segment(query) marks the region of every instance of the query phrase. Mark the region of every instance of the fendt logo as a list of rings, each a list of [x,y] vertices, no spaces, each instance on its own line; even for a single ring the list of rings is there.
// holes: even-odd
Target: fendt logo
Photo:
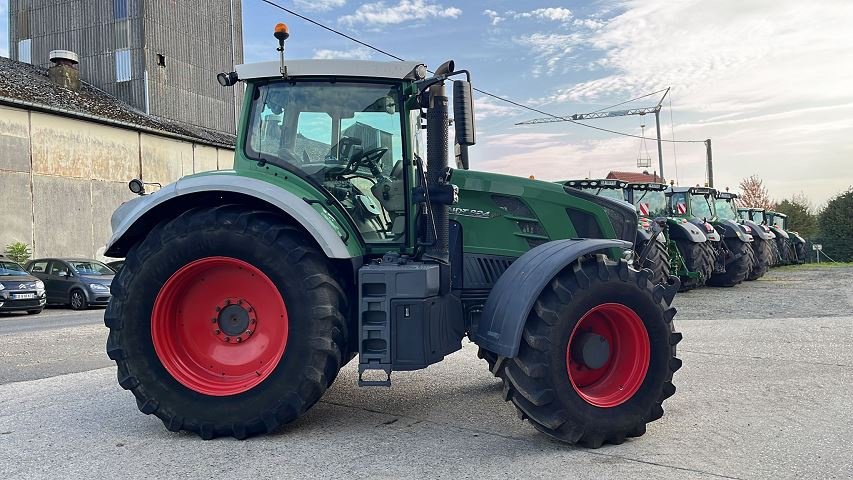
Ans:
[[[491,212],[487,211],[472,209],[463,208],[457,207],[449,207],[449,213],[450,215],[471,217],[476,218],[491,218]]]

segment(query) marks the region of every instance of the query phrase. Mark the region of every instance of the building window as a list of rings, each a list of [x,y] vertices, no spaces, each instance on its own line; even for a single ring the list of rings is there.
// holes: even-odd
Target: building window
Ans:
[[[114,10],[114,19],[119,20],[128,18],[128,12],[129,8],[128,6],[129,0],[113,0]]]
[[[128,48],[115,51],[116,81],[117,82],[121,82],[130,81],[132,76],[131,52]]]
[[[115,42],[116,40],[115,48],[116,50],[128,48],[130,47],[130,41],[131,25],[129,20],[124,21],[117,21],[115,24]]]
[[[18,42],[18,53],[17,57],[18,61],[28,63],[32,63],[31,39],[23,39]]]
[[[157,54],[157,65],[160,67],[165,67],[166,65],[165,61],[166,63],[165,56],[162,54]]]

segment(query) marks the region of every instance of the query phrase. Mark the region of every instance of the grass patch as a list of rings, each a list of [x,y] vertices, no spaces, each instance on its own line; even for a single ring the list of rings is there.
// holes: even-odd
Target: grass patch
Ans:
[[[821,262],[820,264],[816,263],[810,263],[799,265],[791,265],[781,266],[777,269],[786,269],[809,268],[814,268],[818,269],[823,268],[846,268],[853,267],[853,262],[842,262],[838,263],[830,262]]]

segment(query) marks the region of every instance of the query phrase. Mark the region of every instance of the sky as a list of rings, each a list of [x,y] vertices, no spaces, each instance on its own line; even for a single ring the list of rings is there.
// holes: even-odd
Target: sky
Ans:
[[[853,0],[714,0],[651,0],[547,1],[393,0],[358,2],[347,0],[272,0],[277,3],[408,60],[422,61],[433,67],[452,57],[458,68],[470,69],[475,87],[559,115],[590,112],[667,87],[672,87],[660,115],[663,139],[712,140],[715,187],[736,189],[741,178],[757,173],[777,201],[803,192],[816,207],[853,184],[853,27]],[[543,116],[477,94],[477,145],[471,148],[471,168],[553,180],[604,176],[611,170],[640,171],[636,164],[642,141],[565,123],[519,126],[515,123]],[[257,0],[243,0],[246,62],[276,59],[272,27],[278,20],[288,23],[291,34],[286,50],[289,58],[343,58],[391,60]],[[663,144],[664,175],[684,186],[706,182],[705,147],[702,143]],[[633,134],[656,135],[653,115],[590,120],[590,125]],[[7,54],[7,0],[0,0],[0,55]],[[650,97],[616,108],[653,106],[659,97]],[[657,171],[657,142],[645,144]]]

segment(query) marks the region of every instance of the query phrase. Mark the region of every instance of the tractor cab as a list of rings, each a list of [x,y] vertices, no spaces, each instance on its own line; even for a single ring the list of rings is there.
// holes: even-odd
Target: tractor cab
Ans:
[[[715,195],[716,189],[705,187],[670,187],[666,192],[670,215],[684,219],[702,229],[709,241],[719,242],[721,238],[714,228],[711,222],[716,221]]]
[[[765,213],[768,225],[777,229],[783,230],[787,230],[787,215],[785,214],[773,211],[766,211]]]
[[[665,217],[669,215],[666,194],[667,185],[660,183],[653,183],[629,183],[625,188],[625,197],[628,202],[633,204],[641,218],[649,219],[653,219],[657,217]]]
[[[614,179],[585,179],[581,180],[570,180],[556,182],[565,186],[590,193],[594,195],[621,201],[626,201],[624,189],[627,187],[627,182]]]

